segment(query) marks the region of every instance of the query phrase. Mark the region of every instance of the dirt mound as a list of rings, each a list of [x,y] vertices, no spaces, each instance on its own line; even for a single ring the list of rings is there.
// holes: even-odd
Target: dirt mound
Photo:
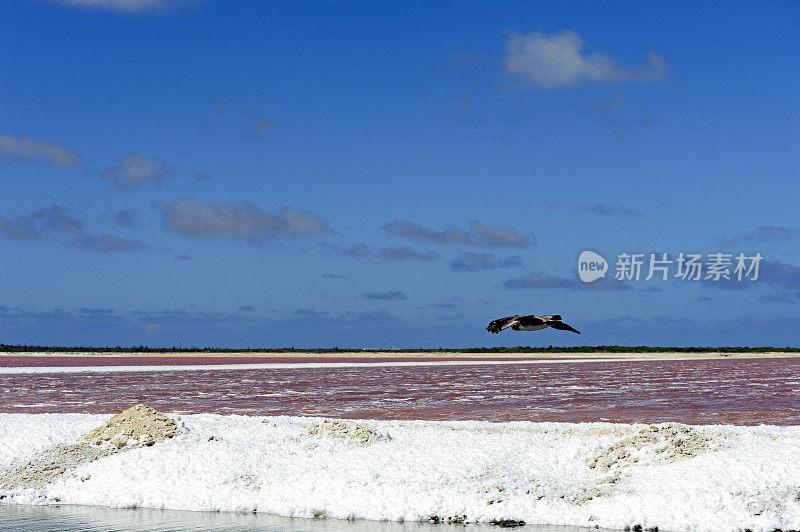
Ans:
[[[94,445],[110,444],[119,449],[125,447],[133,448],[152,445],[170,438],[176,434],[177,424],[170,418],[150,407],[140,404],[124,411],[116,415],[103,425],[89,432],[86,437],[87,441]]]
[[[323,437],[331,437],[346,440],[356,445],[363,446],[369,445],[385,439],[390,439],[389,436],[375,431],[361,424],[337,420],[325,420],[320,423],[309,427],[308,434],[312,436]]]
[[[86,463],[114,454],[114,450],[106,447],[94,447],[84,442],[77,444],[61,445],[48,449],[32,460],[25,462],[0,473],[0,489],[7,490],[18,488],[42,489],[46,487],[64,473]]]
[[[593,469],[607,470],[634,464],[644,465],[662,462],[670,462],[693,457],[712,447],[713,441],[710,437],[704,436],[697,430],[689,426],[671,422],[652,425],[639,429],[632,434],[624,437],[603,450],[595,458],[587,460],[587,465]]]
[[[73,444],[63,444],[45,450],[33,459],[13,465],[4,471],[0,471],[0,489],[9,490],[20,488],[43,489],[66,472],[101,458],[129,450],[152,445],[170,438],[176,434],[178,428],[176,423],[168,417],[145,405],[138,405],[116,415],[103,425],[89,432],[83,440]]]

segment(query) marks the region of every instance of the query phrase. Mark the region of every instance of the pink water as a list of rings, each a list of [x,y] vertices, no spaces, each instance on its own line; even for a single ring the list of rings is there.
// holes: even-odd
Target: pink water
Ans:
[[[407,362],[468,361],[476,358],[438,355],[434,356],[401,357],[350,356],[272,356],[268,357],[243,355],[239,356],[169,356],[147,355],[100,356],[2,355],[0,359],[0,367],[81,367],[112,366],[164,366],[209,365],[265,364],[278,363],[332,363]],[[492,360],[507,361],[532,360],[547,360],[541,356],[510,356],[508,357],[493,357]],[[576,356],[562,359],[580,358]]]
[[[378,366],[343,368],[251,369],[80,373],[46,373],[0,374],[0,412],[79,412],[108,413],[143,402],[163,411],[186,413],[212,412],[226,414],[275,415],[306,415],[348,418],[411,419],[471,419],[486,420],[654,422],[669,421],[696,424],[722,423],[800,425],[800,358],[749,359],[567,362],[542,364]]]

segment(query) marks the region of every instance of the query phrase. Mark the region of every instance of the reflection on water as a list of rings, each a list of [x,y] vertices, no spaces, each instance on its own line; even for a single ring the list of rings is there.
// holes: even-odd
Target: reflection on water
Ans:
[[[348,521],[329,519],[293,519],[261,514],[248,514],[229,512],[198,512],[146,509],[116,509],[86,506],[31,506],[0,504],[0,532],[75,532],[79,531],[160,532],[173,532],[193,530],[228,531],[323,532],[415,532],[430,531],[445,532],[457,530],[480,532],[497,531],[500,527],[489,525],[453,525],[362,521]],[[579,527],[549,526],[527,526],[516,529],[540,532],[584,532],[591,529]]]

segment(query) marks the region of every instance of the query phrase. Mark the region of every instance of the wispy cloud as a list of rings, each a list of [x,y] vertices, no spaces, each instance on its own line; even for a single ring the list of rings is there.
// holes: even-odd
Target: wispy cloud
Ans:
[[[115,235],[103,234],[98,237],[88,235],[77,238],[76,241],[81,248],[88,251],[103,252],[134,252],[147,251],[150,247],[144,242],[137,239],[127,239]]]
[[[384,308],[371,310],[355,313],[346,313],[338,320],[346,319],[350,319],[361,325],[368,325],[372,324],[376,325],[397,322],[396,318]]]
[[[760,295],[757,299],[762,302],[769,303],[796,303],[800,298],[800,291],[797,291],[793,294],[783,292],[764,294]]]
[[[28,162],[42,162],[59,167],[69,167],[77,165],[81,158],[79,152],[75,150],[50,141],[36,140],[26,137],[13,136],[7,133],[0,133],[0,159]]]
[[[161,212],[164,225],[169,231],[185,236],[201,238],[234,238],[255,239],[304,238],[329,233],[331,229],[327,222],[319,215],[310,211],[302,211],[289,207],[282,207],[275,213],[269,213],[249,203],[240,204],[232,203],[225,204],[211,203],[200,204],[196,199],[185,197],[176,202],[162,207]]]
[[[451,114],[460,120],[467,121],[473,118],[475,114],[474,101],[474,93],[471,91],[459,91],[451,94],[448,98],[448,109]]]
[[[460,296],[452,296],[441,302],[431,303],[418,308],[433,308],[437,309],[454,308],[460,306],[464,302],[464,298]]]
[[[497,258],[493,253],[469,252],[464,252],[449,263],[450,269],[454,271],[467,272],[518,267],[523,265],[523,260],[518,256],[513,256],[505,258]]]
[[[638,292],[645,294],[659,293],[664,291],[661,287],[650,285],[652,286],[646,286],[642,288],[638,289]]]
[[[139,215],[137,211],[132,209],[127,210],[121,210],[117,212],[112,216],[112,220],[115,225],[131,229],[139,226]]]
[[[271,130],[276,126],[276,120],[270,115],[264,114],[262,115],[254,116],[250,118],[246,127],[245,128],[245,133],[250,137],[256,139],[262,138]]]
[[[508,289],[562,289],[585,290],[631,290],[630,285],[614,279],[601,278],[591,283],[584,283],[575,278],[570,278],[555,276],[543,271],[533,272],[521,277],[508,279],[502,285]]]
[[[776,287],[787,290],[800,290],[800,267],[777,260],[762,260],[759,265],[758,280],[745,280],[739,281],[731,270],[729,279],[720,278],[719,280],[705,279],[700,282],[706,288],[711,288],[727,290],[746,290],[768,286]],[[735,255],[732,264],[736,264]]]
[[[382,229],[387,233],[393,236],[440,245],[461,245],[477,247],[499,247],[522,248],[537,244],[534,234],[523,234],[512,228],[495,228],[487,227],[477,220],[471,221],[467,230],[449,224],[444,230],[437,230],[425,227],[407,219],[396,219],[383,225]]]
[[[576,281],[573,279],[550,275],[549,273],[541,271],[542,272],[532,272],[524,276],[509,279],[504,282],[504,287],[508,289],[548,288],[546,289],[559,288],[574,288]]]
[[[80,314],[95,316],[105,316],[115,314],[116,312],[113,308],[89,308],[83,307],[76,311]]]
[[[581,211],[588,212],[595,215],[611,217],[617,216],[624,217],[640,217],[644,216],[642,212],[635,209],[623,206],[615,206],[603,203],[593,203],[588,205],[576,207],[576,210]]]
[[[484,62],[488,59],[488,56],[483,52],[477,49],[472,49],[468,50],[461,50],[451,53],[447,58],[442,68],[445,70],[450,70],[462,65],[472,65]]]
[[[795,290],[800,288],[800,267],[778,261],[763,260],[761,264],[759,278],[756,282],[761,282],[782,288]]]
[[[516,98],[507,98],[504,101],[504,105],[505,111],[503,115],[503,121],[510,126],[518,126],[527,125],[531,122],[532,116],[532,111],[530,105],[526,102]]]
[[[321,242],[319,245],[324,253],[350,258],[366,258],[373,257],[374,253],[371,247],[361,242],[357,242],[353,244],[344,246],[335,244],[328,242]]]
[[[238,130],[244,136],[254,140],[264,139],[278,126],[278,122],[271,110],[276,102],[275,98],[267,96],[259,98],[256,102],[237,105],[221,100],[211,101],[211,108],[203,112],[198,118],[198,123],[202,128],[222,127],[229,130]],[[202,179],[200,173],[197,177]]]
[[[135,190],[148,183],[159,183],[173,177],[173,167],[165,164],[161,159],[145,157],[137,152],[133,152],[121,158],[114,166],[103,169],[101,177],[122,190]]]
[[[74,7],[88,9],[98,9],[131,14],[143,14],[156,11],[161,11],[173,9],[187,5],[198,3],[199,0],[49,0],[69,7]]]
[[[253,139],[260,139],[265,137],[267,133],[277,126],[277,122],[273,115],[265,110],[268,105],[274,103],[275,99],[271,97],[264,97],[253,104],[240,106],[240,112],[247,122],[244,128],[244,134]]]
[[[402,292],[398,291],[387,291],[385,292],[365,292],[361,295],[366,299],[381,300],[408,300],[407,296]]]
[[[552,34],[537,32],[525,34],[514,31],[508,33],[508,37],[504,65],[507,72],[518,76],[537,87],[547,89],[576,86],[583,83],[646,82],[665,79],[667,75],[667,65],[663,58],[652,52],[647,55],[647,65],[638,69],[617,66],[612,59],[602,54],[585,51],[586,44],[581,36],[571,30]]]
[[[344,257],[353,258],[373,258],[379,261],[386,262],[395,262],[414,261],[429,262],[439,260],[439,255],[434,252],[426,252],[418,251],[408,247],[388,247],[376,250],[366,244],[361,242],[357,242],[348,246],[343,246],[324,241],[320,246],[324,252]]]
[[[323,279],[340,280],[349,279],[349,276],[341,274],[325,273],[323,273],[322,276]]]
[[[297,308],[291,313],[296,316],[300,316],[306,318],[328,318],[331,314],[327,311],[321,311],[316,309],[310,308]]]
[[[376,254],[376,258],[383,261],[391,262],[414,261],[418,261],[427,262],[439,260],[439,255],[434,252],[422,252],[414,250],[408,247],[389,247],[379,250]]]
[[[732,246],[744,244],[782,242],[800,239],[800,229],[796,228],[781,226],[761,226],[753,231],[742,233],[729,239],[720,239],[720,244],[724,246]]]
[[[77,235],[83,234],[83,223],[69,215],[67,209],[57,205],[53,205],[46,208],[40,208],[30,214],[11,217],[0,215],[0,232],[10,239],[23,241],[36,240],[47,236],[60,234]]]
[[[23,241],[43,241],[48,240],[71,244],[88,251],[103,252],[120,252],[145,251],[149,249],[148,245],[140,240],[123,238],[115,235],[105,234],[98,236],[89,234],[85,229],[83,222],[71,216],[66,208],[56,205],[38,209],[30,214],[11,217],[0,215],[0,234],[14,240]]]
[[[649,127],[657,124],[657,120],[653,114],[631,110],[626,98],[620,94],[616,94],[607,100],[595,100],[589,103],[584,111],[587,116],[596,122],[599,126],[609,129],[616,137],[620,137],[625,130],[634,127]]]

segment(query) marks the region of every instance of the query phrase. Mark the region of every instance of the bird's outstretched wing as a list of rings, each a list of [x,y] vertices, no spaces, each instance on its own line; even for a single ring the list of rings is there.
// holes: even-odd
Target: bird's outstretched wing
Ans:
[[[491,333],[496,334],[507,328],[512,326],[516,323],[519,315],[501,318],[491,321],[487,327],[487,331]]]
[[[548,326],[557,329],[562,330],[566,330],[574,332],[574,333],[581,334],[579,331],[568,325],[564,323],[559,319],[557,320],[550,320],[546,322]]]
[[[561,315],[542,315],[544,316],[539,316],[539,318],[545,321],[561,321],[562,319]]]

